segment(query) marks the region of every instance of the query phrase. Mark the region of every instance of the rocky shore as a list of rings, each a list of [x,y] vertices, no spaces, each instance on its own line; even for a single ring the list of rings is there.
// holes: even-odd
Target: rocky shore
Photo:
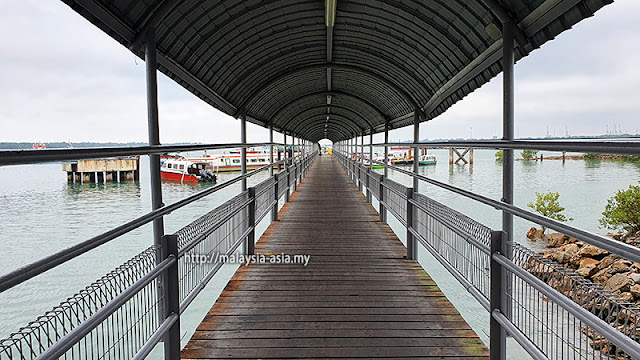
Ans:
[[[640,332],[640,263],[635,263],[604,250],[577,240],[560,233],[544,234],[542,230],[531,228],[527,234],[528,238],[535,241],[544,241],[549,249],[541,252],[542,256],[574,272],[593,284],[588,292],[599,291],[603,294],[600,300],[584,303],[578,299],[587,294],[577,294],[569,290],[563,291],[572,287],[565,284],[550,284],[560,291],[592,312],[600,314],[601,318],[628,335],[637,340]],[[584,328],[583,332],[591,339],[590,345],[604,353],[620,359],[629,359],[624,356],[617,356],[615,347],[605,339],[601,338],[590,329]],[[610,233],[606,236],[640,248],[640,232],[626,234]]]

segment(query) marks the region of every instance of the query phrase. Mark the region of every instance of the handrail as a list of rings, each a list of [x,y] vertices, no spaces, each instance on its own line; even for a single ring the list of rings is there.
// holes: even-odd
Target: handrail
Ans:
[[[406,203],[417,208],[434,219],[493,260],[491,266],[492,280],[494,276],[494,261],[500,269],[499,273],[510,272],[558,305],[577,319],[610,341],[622,351],[633,358],[640,358],[640,345],[624,333],[606,322],[534,275],[519,266],[501,253],[501,249],[494,247],[501,242],[494,243],[494,236],[505,237],[497,232],[492,233],[492,243],[488,253],[487,246],[462,230],[448,220],[443,218],[426,208],[418,201],[408,198]],[[546,355],[524,332],[505,315],[501,310],[501,306],[511,306],[505,304],[495,307],[494,286],[493,279],[490,304],[469,280],[465,277],[414,228],[412,222],[403,222],[401,216],[388,207],[384,200],[380,199],[381,209],[389,210],[407,229],[465,288],[484,308],[489,310],[492,318],[516,340],[534,359],[547,359]],[[387,166],[400,172],[420,179],[518,216],[540,223],[551,228],[555,228],[555,221],[526,211],[522,209],[493,200],[425,177],[387,164]],[[632,259],[637,255],[635,251],[629,253],[626,245],[570,226],[566,226],[567,234],[576,238],[608,250],[612,253],[625,254]],[[354,181],[360,180],[362,165],[344,155],[335,149],[342,166],[355,176]],[[497,290],[498,294],[505,290]],[[387,179],[383,177],[382,184]]]
[[[101,322],[107,318],[117,310],[121,306],[138,293],[144,287],[159,276],[164,271],[177,261],[176,257],[170,255],[135,283],[124,291],[87,319],[72,330],[59,341],[54,344],[41,354],[39,358],[48,359],[56,359],[60,357],[83,337],[89,333]]]
[[[137,351],[133,358],[140,359],[148,355],[155,345],[168,335],[172,338],[169,346],[174,352],[179,343],[179,320],[180,316],[222,266],[223,262],[218,262],[204,274],[192,288],[184,288],[189,294],[179,303],[181,290],[178,266],[181,258],[214,231],[244,210],[249,209],[249,214],[241,217],[242,233],[232,231],[234,242],[226,250],[227,255],[233,254],[241,244],[256,240],[252,234],[263,215],[256,220],[257,209],[250,205],[258,200],[257,196],[275,190],[278,186],[276,173],[256,195],[255,187],[247,189],[248,199],[238,203],[239,197],[235,197],[218,207],[223,213],[218,212],[211,215],[217,217],[223,215],[204,230],[197,229],[196,236],[178,248],[178,234],[163,236],[162,252],[164,259],[131,285],[127,287],[86,319],[81,321],[78,325],[51,337],[47,334],[51,347],[42,347],[31,356],[46,359],[62,356],[92,332],[100,323],[105,321],[117,311],[143,288],[164,273],[163,283],[169,282],[168,289],[160,285],[158,296],[169,301],[161,300],[159,306],[161,321]],[[284,160],[266,165],[243,175],[238,176],[228,181],[192,195],[168,206],[158,209],[113,230],[88,240],[0,277],[0,285],[7,289],[96,247],[136,227],[140,226],[198,199],[271,167],[286,162]],[[317,152],[313,151],[285,159],[293,164],[286,171],[297,171],[298,177],[286,177],[290,183],[301,181],[306,171],[313,163]],[[265,205],[272,212],[280,197],[274,192],[275,200],[271,202],[271,196]],[[31,346],[30,342],[23,344],[19,341],[10,346]],[[199,219],[191,224],[205,224]],[[226,205],[234,203],[233,209]],[[248,254],[252,254],[252,250],[247,248]],[[4,342],[0,350],[6,349]],[[170,358],[175,358],[175,352]]]
[[[285,144],[277,143],[254,143],[250,144],[236,143],[229,144],[175,145],[143,146],[125,147],[74,148],[70,149],[21,150],[10,150],[0,151],[0,166],[24,164],[29,164],[64,161],[72,161],[86,159],[92,159],[110,157],[119,157],[145,155],[160,154],[164,154],[174,152],[180,152],[223,149],[236,148],[243,148],[267,146],[281,146]]]
[[[285,161],[283,160],[270,164],[266,165],[252,171],[229,180],[196,193],[174,203],[152,211],[124,224],[72,246],[40,259],[8,273],[4,275],[0,276],[0,293],[17,285],[42,273],[58,266],[88,251],[98,247],[110,241],[169,213],[211,194],[276,165],[281,164]]]
[[[426,182],[493,207],[498,210],[502,210],[519,217],[558,231],[562,232],[567,235],[626,258],[635,262],[640,262],[640,249],[625,243],[617,241],[544,216],[530,212],[517,206],[509,204],[486,197],[427,177],[392,165],[387,165],[389,169],[417,178]],[[372,161],[375,163],[383,164],[382,162]]]
[[[501,140],[461,141],[444,141],[422,142],[392,143],[377,143],[370,145],[375,147],[388,146],[419,147],[469,147],[487,149],[525,149],[536,150],[559,151],[587,153],[589,152],[598,153],[632,155],[640,155],[640,139],[634,138],[639,141],[588,141],[584,141],[544,140],[515,140],[511,141]]]

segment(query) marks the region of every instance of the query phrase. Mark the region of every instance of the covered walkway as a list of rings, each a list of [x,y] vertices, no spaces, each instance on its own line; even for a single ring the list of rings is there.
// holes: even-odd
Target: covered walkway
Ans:
[[[321,156],[280,214],[280,220],[271,225],[256,245],[256,253],[309,254],[309,265],[255,264],[240,267],[183,351],[181,357],[192,359],[226,358],[361,357],[444,357],[471,359],[488,357],[488,351],[469,326],[417,262],[405,260],[406,249],[387,225],[378,221],[378,214],[348,178],[336,160],[329,156]]]

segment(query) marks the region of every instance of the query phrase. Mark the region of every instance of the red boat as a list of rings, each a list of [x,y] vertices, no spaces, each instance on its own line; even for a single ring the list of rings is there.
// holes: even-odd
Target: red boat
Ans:
[[[32,145],[32,149],[43,150],[41,149],[46,149],[46,144],[42,143],[35,143]]]
[[[165,180],[192,183],[197,183],[201,181],[208,182],[216,182],[217,178],[206,162],[194,162],[180,156],[171,157],[167,156],[163,156],[161,166],[161,178]]]

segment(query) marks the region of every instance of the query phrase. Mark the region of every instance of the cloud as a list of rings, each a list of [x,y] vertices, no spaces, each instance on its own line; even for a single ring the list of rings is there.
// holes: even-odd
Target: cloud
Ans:
[[[59,1],[24,0],[2,2],[0,13],[0,78],[0,141],[143,141],[147,139],[144,63],[115,41]],[[573,134],[600,134],[615,122],[630,132],[636,131],[640,107],[637,86],[640,81],[640,70],[636,65],[640,50],[633,46],[640,37],[640,3],[633,0],[618,0],[534,52],[516,65],[516,136],[545,136],[547,126],[563,135],[566,127]],[[204,103],[172,81],[160,74],[159,81],[161,142],[239,142],[239,122]],[[502,122],[501,76],[500,75],[456,104],[441,116],[421,126],[421,138],[490,137],[501,134]],[[248,141],[268,141],[268,130],[249,124]],[[407,128],[392,131],[392,139],[410,139],[413,130]],[[281,135],[276,135],[276,141],[281,141]]]

